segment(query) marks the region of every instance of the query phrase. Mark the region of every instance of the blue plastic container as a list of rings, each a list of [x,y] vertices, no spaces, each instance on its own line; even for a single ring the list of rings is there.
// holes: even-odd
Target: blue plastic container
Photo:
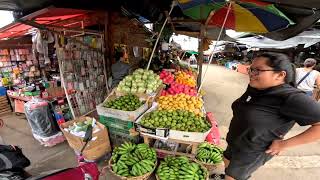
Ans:
[[[7,91],[5,87],[1,87],[0,85],[0,96],[6,96],[6,93]]]

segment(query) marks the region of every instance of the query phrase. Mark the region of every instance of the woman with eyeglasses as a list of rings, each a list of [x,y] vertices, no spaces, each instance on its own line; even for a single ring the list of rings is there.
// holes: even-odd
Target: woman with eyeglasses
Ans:
[[[250,82],[246,91],[243,95],[232,104],[233,115],[227,136],[228,147],[224,153],[225,171],[225,180],[246,180],[250,178],[251,174],[264,164],[274,156],[292,147],[313,142],[320,139],[320,105],[302,91],[295,87],[295,67],[291,63],[287,56],[279,53],[264,53],[255,57],[249,70]],[[288,139],[283,138],[296,123],[302,126],[311,126],[306,131],[298,135]]]

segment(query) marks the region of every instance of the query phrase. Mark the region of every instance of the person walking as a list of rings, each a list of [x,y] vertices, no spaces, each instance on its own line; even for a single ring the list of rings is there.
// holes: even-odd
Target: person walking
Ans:
[[[297,88],[305,92],[309,96],[313,96],[313,94],[314,86],[317,85],[317,87],[320,87],[320,74],[318,71],[314,70],[313,70],[316,65],[317,61],[316,60],[312,58],[309,58],[304,61],[304,67],[302,68],[297,68],[296,71],[296,78]]]
[[[278,53],[264,53],[254,58],[252,65],[248,70],[250,79],[250,82],[245,93],[232,104],[233,116],[229,127],[229,131],[226,138],[228,145],[224,153],[225,173],[225,180],[246,180],[250,178],[252,173],[262,166],[273,157],[292,147],[316,141],[320,139],[320,105],[313,99],[309,97],[302,91],[295,87],[295,68],[286,55]],[[300,134],[288,139],[283,138],[296,123],[302,126],[310,125],[310,128]]]

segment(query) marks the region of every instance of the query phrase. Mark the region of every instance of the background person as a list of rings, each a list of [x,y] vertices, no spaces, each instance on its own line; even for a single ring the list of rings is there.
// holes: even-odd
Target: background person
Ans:
[[[112,78],[112,83],[111,88],[112,88],[116,87],[119,83],[125,76],[129,75],[130,71],[130,66],[129,64],[124,62],[124,52],[120,51],[121,52],[116,52],[115,56],[116,62],[111,66]]]
[[[318,71],[314,70],[313,70],[316,65],[317,61],[316,60],[312,58],[309,58],[304,61],[304,67],[302,68],[297,68],[296,71],[296,78],[297,88],[307,93],[307,95],[312,96],[315,84],[318,86],[316,87],[320,87],[320,74]]]

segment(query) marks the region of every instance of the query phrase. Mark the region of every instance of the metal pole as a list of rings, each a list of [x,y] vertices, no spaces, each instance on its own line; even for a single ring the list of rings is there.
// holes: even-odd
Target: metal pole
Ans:
[[[185,56],[186,52],[187,51],[184,51],[183,55],[182,55],[181,59],[182,61]]]
[[[152,52],[150,56],[148,64],[146,69],[148,70],[150,66],[153,56],[157,47],[157,45],[158,43],[163,30],[168,20],[168,16],[167,16],[162,26],[162,28],[161,28],[156,41]],[[169,12],[169,17],[174,7],[176,2],[174,1],[173,0],[170,11]]]
[[[197,83],[198,85],[200,90],[201,85],[200,87],[199,85],[201,84],[202,74],[202,68],[203,60],[204,56],[203,58],[204,44],[204,37],[205,25],[203,24],[201,24],[200,37],[199,49],[198,66],[198,71],[199,75],[198,73]]]
[[[204,37],[205,29],[206,29],[204,24],[202,21],[200,28],[200,35],[199,39],[200,39],[198,51],[199,51],[198,62],[197,60],[198,68],[198,72],[197,83],[199,90],[200,88],[200,87],[202,76],[202,69],[203,59],[204,43]],[[200,9],[200,17],[203,17],[203,6],[201,6]]]
[[[225,26],[225,24],[229,15],[231,9],[231,5],[233,4],[229,3],[228,10],[223,23],[219,34],[214,46],[213,51],[214,52],[218,43],[219,39],[220,40],[223,30]],[[205,72],[203,76],[203,80],[200,84],[199,89],[198,87],[198,91],[199,93],[203,85],[206,75],[208,68],[212,61],[213,57],[213,52],[210,57],[210,59],[206,67],[206,68]],[[201,74],[198,75],[202,76]]]

